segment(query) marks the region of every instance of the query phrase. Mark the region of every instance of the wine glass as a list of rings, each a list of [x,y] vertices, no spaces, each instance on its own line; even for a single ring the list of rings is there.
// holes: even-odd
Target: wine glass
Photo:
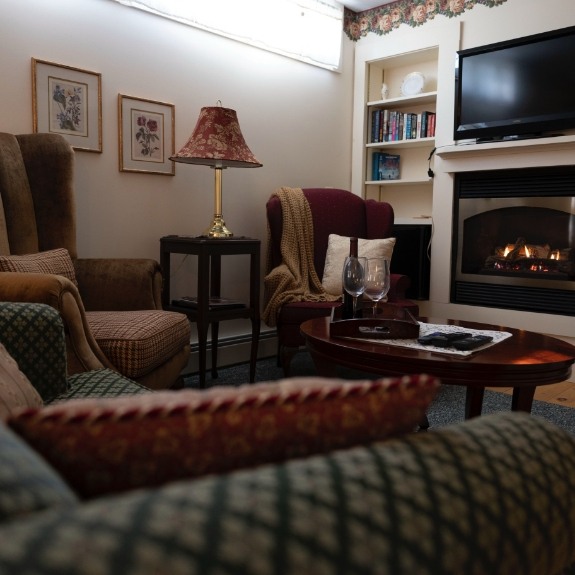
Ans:
[[[373,317],[376,318],[376,311],[378,302],[386,296],[390,288],[390,275],[389,260],[385,258],[368,258],[367,263],[365,282],[365,293],[373,302]]]
[[[367,262],[366,258],[364,257],[347,256],[345,260],[342,275],[342,281],[345,291],[353,297],[353,317],[356,317],[357,305],[357,298],[365,291],[365,273]]]

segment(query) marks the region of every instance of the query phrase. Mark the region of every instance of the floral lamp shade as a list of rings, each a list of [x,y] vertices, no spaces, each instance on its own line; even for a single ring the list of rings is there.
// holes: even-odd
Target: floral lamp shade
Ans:
[[[237,117],[236,111],[228,108],[218,107],[203,107],[194,130],[190,138],[177,154],[171,158],[173,161],[213,166],[246,168],[251,167],[261,167],[262,165],[255,157],[247,145],[242,134]]]
[[[195,128],[190,138],[175,156],[169,159],[178,162],[211,166],[215,171],[214,217],[211,225],[203,235],[212,238],[227,238],[234,235],[226,227],[222,214],[222,170],[228,167],[248,168],[261,167],[262,165],[255,157],[244,140],[235,111],[231,109],[220,106],[202,108]]]

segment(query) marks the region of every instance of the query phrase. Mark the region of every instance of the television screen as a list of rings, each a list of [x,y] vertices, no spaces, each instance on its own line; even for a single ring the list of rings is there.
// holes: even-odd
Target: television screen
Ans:
[[[575,51],[575,26],[559,30],[458,52],[456,71],[456,96],[454,140],[469,139],[507,139],[548,135],[552,132],[575,128],[575,67],[572,62]]]

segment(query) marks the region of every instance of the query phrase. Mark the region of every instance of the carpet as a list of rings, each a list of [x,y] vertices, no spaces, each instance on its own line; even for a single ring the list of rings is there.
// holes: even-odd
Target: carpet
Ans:
[[[462,421],[464,420],[465,388],[458,386],[443,385],[440,390],[438,395],[430,407],[428,417],[431,429]],[[532,414],[549,421],[575,435],[575,409],[539,401],[533,401]],[[238,385],[249,381],[249,363],[218,369],[218,378],[212,380],[210,372],[206,373],[206,386],[223,385]],[[511,396],[503,393],[494,392],[486,390],[483,405],[483,414],[511,410]],[[256,382],[261,382],[277,380],[284,377],[283,370],[276,365],[276,357],[259,360],[256,367]],[[297,353],[292,362],[292,377],[315,375],[315,370],[312,359],[307,352]],[[341,378],[351,379],[374,378],[374,374],[367,374],[356,371],[340,368],[338,374]],[[193,375],[186,378],[186,387],[198,388],[198,375]]]

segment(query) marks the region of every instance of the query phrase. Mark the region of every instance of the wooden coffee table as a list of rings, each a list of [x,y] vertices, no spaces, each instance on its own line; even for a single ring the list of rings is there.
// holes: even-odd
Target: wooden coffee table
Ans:
[[[329,328],[330,318],[316,318],[302,323],[301,330],[319,375],[333,377],[337,375],[337,365],[380,375],[392,376],[417,373],[424,373],[438,377],[443,384],[466,386],[465,418],[481,415],[485,387],[513,388],[512,409],[530,412],[536,387],[565,381],[570,377],[572,365],[575,361],[575,347],[556,338],[532,332],[505,327],[465,321],[430,318],[419,318],[422,322],[445,325],[453,325],[476,330],[499,330],[511,333],[511,337],[497,344],[464,357],[388,345],[384,343],[374,343],[355,339],[331,338]]]

